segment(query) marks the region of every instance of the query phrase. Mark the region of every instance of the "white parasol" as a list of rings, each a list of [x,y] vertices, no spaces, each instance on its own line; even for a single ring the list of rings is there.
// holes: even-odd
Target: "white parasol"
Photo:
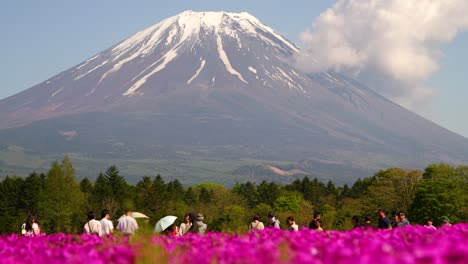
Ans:
[[[138,212],[132,212],[132,217],[135,218],[145,218],[149,219],[150,218],[146,215],[142,213]],[[126,215],[122,215],[119,219],[119,220],[123,218]]]
[[[177,218],[176,216],[165,216],[158,221],[155,226],[155,231],[157,232],[161,232],[163,231],[174,223]]]

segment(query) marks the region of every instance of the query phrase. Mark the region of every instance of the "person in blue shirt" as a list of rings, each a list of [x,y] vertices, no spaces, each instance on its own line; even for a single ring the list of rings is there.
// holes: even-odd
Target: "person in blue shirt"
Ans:
[[[379,218],[378,223],[378,229],[382,229],[383,230],[388,229],[392,229],[391,222],[385,215],[385,213],[386,213],[384,209],[378,209],[378,214]]]

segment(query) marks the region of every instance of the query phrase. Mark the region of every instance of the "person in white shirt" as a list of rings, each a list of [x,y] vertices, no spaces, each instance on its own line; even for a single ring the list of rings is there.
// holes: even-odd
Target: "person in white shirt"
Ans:
[[[193,224],[194,220],[193,220],[191,215],[190,214],[186,214],[184,218],[184,220],[185,222],[180,225],[180,233],[181,235],[185,235],[189,231]]]
[[[288,230],[293,231],[298,231],[298,226],[295,221],[293,217],[291,216],[287,218],[286,222],[288,226]]]
[[[41,231],[37,217],[30,215],[27,219],[25,224],[23,224],[24,226],[24,235],[29,236],[39,235],[41,232]]]
[[[272,212],[271,211],[268,215],[268,221],[266,223],[266,227],[271,227],[275,228],[280,229],[280,222],[279,220],[275,218],[275,214]]]
[[[206,233],[207,229],[207,226],[204,222],[203,224],[204,216],[200,213],[198,213],[196,217],[196,221],[198,228],[198,233],[202,235],[204,235]]]
[[[109,210],[105,209],[103,211],[102,209],[101,215],[102,219],[100,220],[102,232],[103,235],[111,235],[113,232],[114,227],[112,221],[109,220],[110,216],[109,214]]]
[[[117,229],[125,236],[129,236],[135,233],[138,228],[139,228],[137,223],[135,219],[131,216],[132,214],[133,213],[129,210],[125,210],[125,216],[124,216],[118,220]]]
[[[259,214],[255,214],[252,221],[249,226],[249,231],[256,230],[262,230],[264,229],[264,225],[263,222],[260,221],[260,216]]]
[[[91,235],[97,235],[101,237],[103,235],[102,230],[101,224],[99,221],[95,220],[95,215],[93,211],[90,211],[87,216],[88,217],[88,221],[87,222],[84,226],[83,229],[84,233]]]

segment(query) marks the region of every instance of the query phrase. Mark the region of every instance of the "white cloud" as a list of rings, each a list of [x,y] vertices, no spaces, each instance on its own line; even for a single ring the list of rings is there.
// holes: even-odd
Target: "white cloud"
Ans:
[[[441,48],[443,44],[452,41],[458,33],[468,29],[468,0],[338,0],[335,5],[324,12],[316,19],[311,30],[301,33],[302,47],[302,54],[297,58],[298,66],[305,70],[314,72],[329,70],[334,70],[351,76],[361,81],[377,91],[409,107],[415,106],[431,94],[431,90],[425,88],[423,84],[426,79],[439,68],[438,61],[441,55]]]

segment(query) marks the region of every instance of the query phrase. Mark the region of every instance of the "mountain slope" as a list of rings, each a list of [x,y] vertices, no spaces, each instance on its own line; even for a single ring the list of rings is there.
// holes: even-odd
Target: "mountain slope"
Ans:
[[[46,154],[78,153],[102,159],[118,158],[131,159],[175,160],[199,158],[228,160],[251,159],[292,162],[301,170],[324,177],[339,177],[353,179],[376,168],[391,166],[420,167],[432,162],[462,163],[468,161],[468,140],[428,121],[388,100],[353,80],[332,72],[308,75],[293,67],[292,59],[299,50],[296,46],[254,17],[246,13],[204,12],[185,11],[138,33],[83,62],[23,92],[0,101],[0,144],[21,146],[29,150]]]

